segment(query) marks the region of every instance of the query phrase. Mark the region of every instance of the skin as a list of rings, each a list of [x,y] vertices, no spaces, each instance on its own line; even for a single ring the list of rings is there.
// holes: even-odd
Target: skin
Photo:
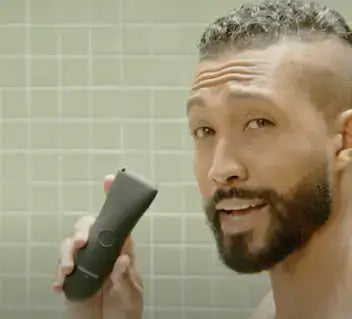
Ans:
[[[193,132],[195,147],[195,170],[200,192],[205,200],[211,198],[216,190],[241,186],[246,188],[269,187],[281,194],[289,194],[304,176],[308,176],[313,168],[327,162],[329,178],[334,192],[329,221],[315,233],[306,245],[269,270],[273,291],[263,301],[254,315],[255,319],[327,318],[350,318],[352,314],[352,257],[350,231],[352,224],[352,199],[350,195],[352,176],[349,153],[352,147],[352,112],[336,102],[336,108],[346,109],[336,115],[337,125],[330,126],[313,102],[312,96],[320,94],[302,89],[297,71],[290,62],[303,66],[307,56],[315,56],[314,63],[324,65],[329,59],[328,53],[331,49],[331,40],[319,43],[307,44],[285,41],[263,50],[250,50],[239,52],[226,52],[211,60],[200,61],[188,102],[189,129]],[[250,227],[254,235],[247,240],[248,249],[253,252],[266,246],[265,236],[272,221],[270,210],[266,210],[250,219]],[[236,227],[223,217],[224,245]],[[348,50],[335,40],[334,49]],[[319,88],[319,82],[309,88]],[[333,70],[334,66],[330,65],[328,70]]]
[[[91,298],[83,302],[74,302],[66,301],[69,318],[76,319],[138,319],[142,318],[142,307],[143,303],[142,292],[142,281],[136,264],[133,246],[133,240],[129,236],[115,264],[112,272],[100,291]],[[89,230],[94,222],[95,218],[91,216],[84,216],[78,220],[75,226],[73,235],[62,242],[59,259],[59,263],[55,277],[55,281],[53,285],[53,290],[58,293],[62,293],[62,288],[65,277],[72,272],[74,265],[74,256],[77,250],[82,247],[87,243]],[[104,180],[104,190],[107,194],[114,179],[114,175],[107,175]]]
[[[194,132],[195,152],[194,162],[197,181],[203,199],[209,199],[217,189],[228,189],[234,186],[243,186],[248,188],[269,187],[281,194],[287,194],[314,168],[328,162],[330,180],[333,191],[333,200],[329,222],[319,229],[305,246],[268,271],[272,282],[272,291],[266,296],[253,315],[252,319],[289,319],[293,318],[346,319],[351,317],[352,259],[350,232],[352,225],[352,201],[349,191],[352,186],[351,152],[352,144],[352,112],[340,101],[336,101],[336,107],[341,109],[334,118],[336,123],[327,123],[314,104],[312,97],[321,95],[313,89],[322,88],[318,81],[307,90],[302,90],[302,81],[306,80],[311,84],[323,77],[310,78],[311,73],[296,72],[301,68],[305,72],[308,60],[323,65],[332,60],[327,53],[332,47],[336,49],[338,43],[325,42],[311,46],[288,41],[273,45],[264,50],[250,50],[239,52],[226,52],[213,59],[200,62],[190,94],[188,104],[189,131]],[[127,249],[128,279],[121,282],[121,260],[117,262],[112,275],[108,282],[108,293],[104,293],[84,304],[68,304],[72,318],[104,319],[109,318],[141,318],[141,291],[137,284],[138,272],[132,270],[135,266],[132,249]],[[74,251],[87,241],[87,231],[92,223],[86,221],[77,226],[70,245],[64,246],[57,275],[59,291],[64,277],[72,270]],[[272,221],[269,209],[249,220],[254,236],[246,242],[252,252],[266,246],[265,235]],[[224,229],[230,233],[234,229],[223,220]],[[102,295],[109,303],[101,302]],[[339,69],[332,64],[330,70]],[[106,298],[111,291],[113,298]]]

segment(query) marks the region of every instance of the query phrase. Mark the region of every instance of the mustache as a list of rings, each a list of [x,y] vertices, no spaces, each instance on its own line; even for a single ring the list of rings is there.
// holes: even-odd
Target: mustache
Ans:
[[[266,201],[270,201],[272,199],[274,192],[272,190],[264,189],[253,190],[236,187],[234,187],[227,190],[221,189],[217,189],[213,195],[208,201],[208,202],[207,206],[211,207],[211,206],[215,207],[219,202],[225,199],[235,198],[244,199],[262,199]]]

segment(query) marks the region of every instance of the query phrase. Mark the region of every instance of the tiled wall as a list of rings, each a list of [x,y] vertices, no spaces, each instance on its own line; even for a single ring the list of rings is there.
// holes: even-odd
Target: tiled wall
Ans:
[[[0,319],[32,318],[36,319],[65,318],[63,298],[53,295],[50,290],[57,259],[58,245],[61,239],[70,234],[77,217],[88,213],[96,214],[104,201],[102,181],[105,174],[114,173],[124,164],[158,183],[161,190],[154,204],[134,230],[138,263],[144,279],[145,319],[215,319],[246,318],[268,288],[268,280],[262,276],[240,276],[226,270],[218,260],[211,234],[205,223],[193,174],[191,144],[187,134],[185,112],[185,99],[196,62],[196,44],[201,32],[209,22],[232,7],[240,5],[240,0],[0,0],[0,188]],[[351,7],[348,0],[344,0],[334,5],[351,17]]]

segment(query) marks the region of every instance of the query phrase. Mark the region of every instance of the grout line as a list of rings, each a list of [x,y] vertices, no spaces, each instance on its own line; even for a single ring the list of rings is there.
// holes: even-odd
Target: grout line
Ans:
[[[115,117],[111,117],[107,118],[99,118],[94,120],[98,123],[114,123],[118,124],[125,123],[150,123],[150,119],[146,118],[133,118],[125,117],[127,118]],[[155,118],[152,120],[156,123],[160,123],[163,124],[167,123],[176,124],[185,124],[186,120],[185,118]],[[92,118],[67,117],[65,118],[65,122],[70,123],[70,122],[79,123],[91,123]],[[10,119],[0,120],[0,122],[7,123],[25,123],[29,120],[25,118],[12,118]],[[47,123],[51,121],[56,122],[55,118],[46,118],[45,117],[41,118],[32,120],[32,122],[39,123]],[[182,150],[183,148],[179,148]]]
[[[88,129],[88,141],[89,145],[88,156],[88,176],[92,181],[93,171],[93,152],[94,154],[93,145],[93,103],[92,99],[93,97],[92,90],[88,90],[88,124],[89,122]],[[90,88],[93,84],[93,75],[92,46],[92,27],[89,27],[88,30],[88,84]],[[93,211],[93,204],[94,192],[95,188],[90,184],[89,191],[90,196],[88,200],[89,202],[88,206],[89,208],[89,214],[94,214],[98,213]],[[67,121],[66,117],[64,121]]]
[[[101,59],[108,58],[106,59],[115,58],[118,56],[125,59],[127,58],[138,59],[144,58],[153,59],[156,57],[161,58],[197,58],[196,52],[187,52],[171,53],[165,52],[153,53],[153,55],[142,53],[130,53],[114,52],[110,52],[105,54],[92,54],[93,58]],[[0,60],[4,59],[9,60],[22,59],[24,58],[32,60],[40,59],[41,60],[53,60],[57,58],[59,54],[30,54],[32,55],[26,54],[0,54]],[[64,54],[63,59],[87,59],[88,54]]]
[[[27,193],[28,197],[27,200],[27,232],[26,255],[26,307],[30,308],[29,307],[31,303],[31,280],[30,276],[31,264],[31,234],[32,230],[31,223],[32,222],[29,216],[32,211],[33,207],[33,191],[31,185],[32,175],[31,168],[31,164],[32,160],[31,156],[27,152]],[[27,150],[31,149],[32,145],[31,134],[32,136],[31,127],[31,92],[30,88],[31,82],[31,54],[30,50],[31,36],[29,28],[26,28],[25,35],[26,64],[26,72],[25,70],[26,77],[25,82],[27,87],[26,90],[27,114]],[[25,3],[25,18],[27,22],[30,22],[30,8],[31,0],[27,0]]]
[[[90,90],[97,91],[110,90],[133,91],[140,91],[138,90],[147,91],[145,90],[152,91],[188,91],[190,87],[179,85],[137,85],[133,86],[129,85],[96,85],[92,86],[86,85],[61,85],[63,90]],[[34,85],[30,87],[33,90],[47,90],[52,91],[58,88],[59,85],[52,85],[44,86]],[[2,85],[2,88],[8,90],[23,90],[28,87],[25,85],[20,85],[12,86]],[[58,57],[59,61],[62,58]]]
[[[150,217],[149,221],[150,225],[150,267],[150,273],[151,277],[150,286],[150,315],[152,319],[155,315],[154,309],[155,299],[155,285],[154,287],[155,281],[154,277],[155,275],[155,252],[154,248],[155,236],[154,238],[155,224],[154,220],[155,216],[154,213],[150,212]],[[155,144],[154,135],[155,134],[154,127],[154,97],[153,92],[149,92],[149,97],[150,122],[150,175],[151,181],[155,182],[156,177],[155,168],[155,159],[154,148]]]
[[[122,23],[124,28],[135,27],[141,27],[141,28],[150,26],[150,23],[146,23],[126,22],[121,20],[117,23],[105,23],[87,24],[83,23],[71,24],[67,23],[63,24],[40,24],[40,23],[28,25],[27,23],[14,23],[0,24],[0,28],[28,27],[31,28],[73,28],[96,27],[115,27],[121,23]],[[157,27],[164,28],[177,27],[205,27],[210,23],[206,22],[168,22],[160,22],[152,23]]]
[[[150,228],[149,236],[150,244],[150,278],[151,276],[150,285],[150,309],[149,314],[151,318],[155,318],[155,309],[154,311],[155,300],[155,245],[154,247],[155,239],[154,235],[155,229],[155,224],[154,220],[155,216],[153,212],[150,212],[150,220],[149,218]],[[155,156],[154,149],[155,143],[154,136],[155,138],[154,121],[154,105],[155,101],[154,96],[154,92],[149,92],[149,99],[150,133],[150,173],[151,181],[155,182],[156,177],[155,166]],[[149,52],[149,56],[153,55],[154,51],[151,43],[150,42]],[[154,26],[154,20],[151,25],[152,29]]]
[[[123,8],[122,4],[122,0],[119,0],[118,10],[119,10],[118,14],[119,20],[119,43],[120,51],[119,55],[120,61],[120,82],[123,83],[124,73],[123,53],[123,39],[124,33],[123,35],[123,30],[122,26],[123,26],[122,22],[123,18],[123,11],[122,13]]]
[[[0,231],[0,239],[2,239],[3,226],[3,213],[2,215],[3,209],[3,183],[0,183]],[[2,291],[3,287],[2,278],[2,274],[0,273],[0,310],[4,307],[3,302],[3,293]],[[2,145],[3,133],[2,123],[0,121],[0,145]],[[3,96],[3,92],[1,89],[0,91],[0,107],[2,107]],[[2,154],[3,153],[0,153],[0,165],[1,171],[3,170],[2,159],[3,161]],[[0,267],[0,271],[1,271],[1,265]]]
[[[63,151],[62,147],[63,143],[63,138],[62,134],[63,130],[63,111],[62,84],[63,80],[62,63],[62,34],[59,28],[57,30],[57,49],[59,53],[57,60],[57,66],[58,70],[57,75],[57,81],[58,85],[57,88],[57,97],[58,99],[57,108],[58,113],[57,120],[60,131],[59,147],[56,153],[55,153],[58,157],[58,179],[56,184],[58,192],[58,220],[59,240],[63,240],[64,233],[63,208]]]

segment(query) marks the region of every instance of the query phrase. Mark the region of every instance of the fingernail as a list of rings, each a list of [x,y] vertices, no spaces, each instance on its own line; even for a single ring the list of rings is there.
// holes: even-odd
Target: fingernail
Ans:
[[[104,179],[104,192],[107,193],[108,193],[109,190],[112,183],[113,183],[115,176],[111,174],[109,175],[107,175]]]

